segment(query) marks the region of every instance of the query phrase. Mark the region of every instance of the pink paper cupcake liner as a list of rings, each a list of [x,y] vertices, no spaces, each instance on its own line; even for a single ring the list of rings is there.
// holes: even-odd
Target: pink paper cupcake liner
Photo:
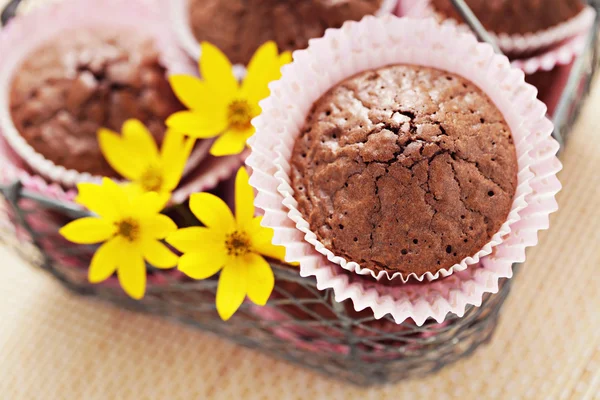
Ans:
[[[530,148],[525,139],[530,133],[522,129],[521,116],[514,112],[506,99],[496,99],[492,96],[496,103],[504,101],[504,114],[511,128],[516,145],[519,162],[518,183],[510,213],[501,228],[480,251],[447,269],[441,269],[434,274],[429,272],[422,275],[395,273],[384,271],[375,272],[352,261],[336,255],[322,244],[311,230],[310,226],[297,208],[297,202],[294,197],[289,174],[290,168],[288,160],[291,154],[297,133],[301,131],[303,120],[293,127],[287,127],[287,133],[282,134],[272,132],[271,140],[276,141],[281,136],[281,145],[275,148],[276,157],[275,161],[278,171],[275,175],[280,184],[278,191],[283,197],[283,203],[289,210],[288,216],[296,225],[297,230],[304,235],[304,240],[312,245],[331,262],[338,264],[343,268],[361,275],[369,275],[376,279],[399,279],[406,283],[409,279],[425,280],[433,280],[451,275],[455,271],[465,270],[468,266],[478,263],[481,257],[489,255],[494,247],[502,243],[503,237],[511,232],[511,225],[520,220],[519,211],[526,207],[525,196],[531,192],[528,182],[532,175],[529,169],[532,160],[528,153]],[[377,30],[379,36],[388,29],[395,28],[366,18],[364,24],[346,29],[347,43],[341,39],[335,42],[338,50],[324,40],[316,47],[312,55],[325,65],[333,65],[340,54],[353,46],[348,40],[364,40],[365,44],[372,40],[372,46],[380,46],[373,51],[353,52],[355,56],[351,63],[356,68],[343,72],[324,74],[325,78],[318,79],[307,63],[296,63],[296,76],[304,77],[293,83],[282,81],[282,93],[292,94],[294,84],[304,89],[306,93],[299,93],[286,99],[284,94],[279,97],[281,112],[285,108],[294,107],[304,116],[319,96],[340,81],[366,69],[401,63],[435,66],[469,78],[483,88],[487,87],[491,92],[489,71],[478,69],[476,59],[467,62],[468,68],[456,68],[453,62],[435,60],[419,51],[415,51],[418,47],[406,48],[400,55],[391,52],[386,55],[381,54],[383,49],[392,43],[382,43],[382,38],[368,37],[362,38],[364,27],[369,23],[371,28]],[[425,48],[434,43],[425,38],[421,44]],[[364,59],[375,60],[368,65],[361,65]],[[290,99],[299,99],[290,104],[285,104]],[[310,85],[310,92],[306,90]]]
[[[254,122],[258,133],[250,139],[252,153],[247,162],[254,170],[250,181],[258,193],[254,204],[265,211],[263,224],[275,230],[274,243],[286,247],[286,262],[299,262],[301,276],[315,276],[319,289],[333,288],[337,302],[352,298],[356,311],[370,307],[378,319],[389,312],[398,323],[412,317],[419,326],[429,317],[441,322],[449,311],[462,315],[467,304],[479,305],[484,293],[498,291],[498,279],[512,276],[512,263],[524,261],[524,249],[537,240],[537,231],[547,227],[548,214],[557,208],[553,197],[561,187],[555,176],[561,165],[555,156],[559,145],[551,138],[552,124],[545,116],[545,106],[535,98],[536,89],[525,83],[523,72],[510,67],[507,57],[494,54],[490,45],[478,43],[473,35],[462,33],[456,27],[448,25],[440,26],[433,20],[420,20],[366,17],[359,23],[347,23],[340,30],[328,30],[324,38],[313,41],[307,50],[295,52],[293,64],[284,67],[282,79],[271,85],[271,96],[261,103],[263,113]],[[287,160],[295,139],[313,102],[337,83],[361,71],[399,63],[429,66],[446,70],[469,79],[478,86],[495,102],[510,126],[517,150],[519,168],[517,192],[509,218],[499,234],[477,256],[482,268],[465,268],[469,264],[474,264],[475,256],[439,276],[447,276],[439,281],[417,285],[389,287],[343,271],[339,257],[327,257],[328,253],[318,246],[295,208],[289,184]],[[349,270],[357,271],[351,264]]]
[[[28,190],[34,193],[43,195],[47,198],[71,204],[76,196],[77,192],[73,189],[65,189],[55,183],[49,183],[39,176],[29,174],[25,169],[23,162],[12,150],[6,143],[4,139],[0,137],[0,164],[3,168],[0,168],[0,184],[8,185],[16,182],[20,182],[24,189]]]
[[[426,7],[428,2],[424,0],[399,0],[397,6],[396,15],[401,17],[406,16],[411,16],[409,15],[417,16],[421,15],[424,11],[425,7]]]
[[[201,49],[199,44],[191,29],[188,7],[189,0],[171,0],[163,2],[166,7],[166,13],[169,17],[172,28],[176,35],[182,47],[186,51],[189,56],[195,60],[199,60],[201,55]],[[381,16],[392,13],[396,10],[398,0],[383,0],[382,5],[376,15]],[[245,65],[238,64],[234,66],[234,72],[238,79],[242,79],[246,73]]]
[[[25,58],[34,52],[44,43],[61,32],[68,30],[95,26],[125,29],[133,29],[153,37],[161,53],[161,63],[166,67],[169,74],[193,74],[196,68],[179,48],[169,29],[164,24],[160,13],[143,0],[105,0],[98,2],[87,0],[66,0],[58,3],[35,9],[29,14],[15,18],[0,33],[0,101],[0,131],[17,154],[37,172],[53,181],[68,186],[74,186],[77,182],[98,181],[99,177],[58,166],[34,150],[22,137],[13,124],[9,109],[9,95],[13,74]],[[188,165],[187,172],[208,153],[210,143],[199,143],[195,149]]]
[[[525,53],[545,48],[563,41],[587,30],[592,26],[596,13],[592,7],[587,6],[576,16],[558,25],[539,32],[534,33],[509,35],[505,33],[500,34],[490,33],[502,51],[508,53],[514,54]],[[418,4],[412,4],[415,0],[400,0],[403,1],[408,1],[407,15],[413,17],[435,17],[444,24],[448,24],[460,27],[461,30],[470,31],[470,29],[467,25],[450,18],[445,18],[437,13],[431,6],[429,0],[423,0]]]
[[[585,36],[591,27],[592,23],[588,23],[588,28],[582,27],[581,33],[572,38],[566,40],[545,51],[541,54],[512,61],[511,64],[515,67],[522,69],[528,76],[542,70],[548,71],[558,66],[567,65],[584,50],[585,42]],[[431,9],[428,10],[428,2],[423,0],[400,0],[398,6],[397,15],[402,16],[418,16],[431,15]],[[465,30],[469,29],[465,26]]]
[[[587,35],[586,31],[548,50],[541,54],[528,58],[515,60],[511,62],[512,66],[523,70],[527,75],[531,75],[539,71],[549,71],[558,66],[568,65],[578,56],[584,52]]]

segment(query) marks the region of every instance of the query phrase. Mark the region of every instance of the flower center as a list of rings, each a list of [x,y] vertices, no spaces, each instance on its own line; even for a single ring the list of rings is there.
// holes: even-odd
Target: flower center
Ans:
[[[253,117],[252,108],[249,103],[245,100],[234,100],[229,106],[228,112],[228,116],[229,126],[234,129],[239,130],[245,130],[251,128],[251,121]]]
[[[125,238],[131,242],[135,241],[139,236],[140,227],[138,222],[130,218],[115,222],[117,229],[117,234]]]
[[[227,251],[230,256],[243,256],[251,252],[251,244],[250,239],[246,233],[238,231],[234,231],[234,232],[226,236],[225,242],[225,246]]]
[[[144,190],[149,192],[153,191],[158,193],[162,187],[163,183],[163,178],[161,169],[155,166],[149,166],[143,173],[140,179],[140,184]]]

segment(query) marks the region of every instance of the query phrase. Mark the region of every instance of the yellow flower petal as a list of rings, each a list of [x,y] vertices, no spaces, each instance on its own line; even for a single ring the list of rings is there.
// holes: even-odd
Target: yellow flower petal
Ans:
[[[126,293],[131,297],[138,300],[144,297],[146,286],[146,268],[144,260],[141,253],[133,246],[121,246],[120,253],[120,262],[117,273],[120,284]]]
[[[162,243],[154,239],[144,240],[141,247],[145,260],[151,265],[160,269],[167,269],[175,267],[178,262],[178,257]]]
[[[163,162],[167,161],[172,161],[173,159],[178,157],[184,147],[185,136],[179,132],[172,130],[168,129],[165,134],[162,145],[160,157]]]
[[[272,41],[268,41],[259,47],[253,56],[248,66],[248,72],[242,84],[242,92],[244,96],[249,99],[251,103],[257,104],[261,100],[269,95],[269,91],[268,84],[274,79],[274,72],[280,68],[279,62],[280,62],[276,44]]]
[[[157,214],[164,209],[170,199],[170,193],[165,193],[148,192],[131,199],[131,211],[132,215],[142,218],[147,218]]]
[[[194,138],[186,138],[182,135],[169,129],[166,134],[161,150],[161,161],[163,168],[163,189],[166,191],[173,191],[179,183],[182,177],[184,169],[196,141]]]
[[[216,308],[221,318],[226,322],[239,309],[246,295],[247,287],[247,267],[241,258],[231,258],[222,271],[219,279],[216,297]]]
[[[117,237],[110,240],[105,243],[97,250],[92,259],[88,273],[88,278],[91,283],[99,283],[104,281],[114,274],[117,269],[118,261],[120,257],[119,252],[119,246],[122,239]]]
[[[105,219],[113,221],[119,217],[118,205],[107,194],[107,192],[103,186],[92,183],[79,183],[77,186],[78,194],[75,201]]]
[[[157,214],[149,217],[141,221],[141,227],[144,236],[154,239],[163,239],[169,235],[177,230],[176,224],[168,216],[161,214]]]
[[[253,249],[260,254],[273,259],[281,261],[285,261],[285,248],[282,246],[276,246],[269,242],[263,242],[253,246]]]
[[[225,252],[224,242],[226,241],[223,233],[208,228],[200,227],[181,228],[168,236],[166,240],[169,244],[178,250],[185,253],[190,252]]]
[[[188,75],[174,75],[169,77],[169,82],[173,91],[179,100],[189,109],[202,109],[202,107],[206,101],[205,96],[203,96],[204,86],[201,80],[196,77]]]
[[[225,263],[226,259],[225,253],[217,252],[212,253],[209,251],[204,252],[195,252],[185,253],[179,260],[178,269],[191,278],[197,280],[207,279],[221,270]]]
[[[270,265],[268,263],[262,256],[255,254],[250,254],[243,258],[248,271],[247,278],[247,294],[250,300],[256,304],[262,306],[266,304],[273,290],[275,281],[273,272]]]
[[[225,97],[230,99],[234,97],[239,87],[238,82],[233,73],[232,66],[227,57],[215,46],[207,42],[202,42],[201,45],[200,72],[202,77],[211,87],[218,88],[220,92]]]
[[[272,229],[260,225],[261,217],[257,217],[252,220],[250,225],[245,227],[252,239],[252,247],[253,251],[265,256],[278,260],[285,261],[285,248],[281,246],[272,245],[272,241],[274,233]]]
[[[241,167],[237,172],[235,184],[235,207],[236,219],[239,226],[243,227],[253,220],[255,211],[253,202],[254,200],[254,194],[253,189],[249,184],[249,177],[245,167]]]
[[[158,161],[158,150],[155,139],[147,128],[137,119],[128,119],[123,125],[123,139],[130,150],[130,158],[138,158],[142,164],[146,165],[149,163]]]
[[[178,98],[188,109],[203,112],[209,115],[219,110],[223,110],[232,99],[225,96],[223,92],[214,89],[209,85],[198,78],[187,75],[175,75],[168,78],[174,92]]]
[[[236,225],[231,211],[225,202],[218,197],[208,193],[197,193],[190,196],[190,208],[194,215],[206,226],[213,229],[218,232],[230,232],[234,230]]]
[[[231,129],[222,134],[215,142],[209,152],[214,156],[222,156],[240,154],[245,148],[247,139],[254,134],[254,127],[252,127],[244,131],[239,131]]]
[[[142,158],[132,156],[130,153],[130,148],[123,140],[120,135],[107,129],[100,128],[97,135],[100,148],[104,157],[112,168],[123,177],[129,180],[137,180],[142,173],[145,165]]]
[[[141,185],[139,182],[131,182],[124,184],[120,185],[126,195],[129,199],[133,199],[143,195],[146,191]]]
[[[102,178],[102,189],[104,191],[107,201],[114,205],[115,211],[116,209],[118,215],[125,215],[129,213],[131,209],[131,204],[129,200],[130,198],[125,185],[119,185],[111,179],[107,178]]]
[[[279,58],[279,64],[280,68],[287,64],[291,63],[292,61],[292,54],[290,51],[286,51],[282,53],[281,54]],[[281,77],[281,73],[280,71],[279,76],[278,76],[274,79],[277,80]]]
[[[74,221],[61,228],[59,232],[63,237],[71,242],[79,244],[94,244],[106,241],[115,234],[116,229],[115,225],[103,219],[92,217],[86,217]]]
[[[205,113],[196,111],[181,111],[172,115],[167,119],[166,124],[168,127],[180,133],[196,138],[211,138],[217,136],[227,128],[228,122],[225,109],[222,112],[211,115],[205,115]]]

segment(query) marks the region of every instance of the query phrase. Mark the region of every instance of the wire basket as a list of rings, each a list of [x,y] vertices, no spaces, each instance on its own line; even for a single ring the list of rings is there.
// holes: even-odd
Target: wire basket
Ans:
[[[501,308],[510,290],[510,280],[501,281],[498,293],[486,295],[480,307],[469,306],[462,317],[451,314],[441,324],[429,319],[420,327],[410,320],[397,325],[389,315],[377,321],[371,311],[356,312],[349,301],[337,303],[331,290],[319,291],[313,278],[301,278],[295,268],[273,263],[276,281],[273,294],[264,308],[245,303],[231,320],[223,322],[215,311],[216,278],[203,281],[192,281],[179,272],[149,269],[147,293],[143,300],[135,301],[126,296],[114,277],[99,285],[89,284],[87,277],[87,268],[96,247],[70,244],[58,234],[59,228],[77,218],[87,215],[85,211],[68,202],[60,201],[27,189],[18,181],[0,182],[0,190],[4,198],[0,204],[0,239],[13,247],[29,262],[47,271],[67,288],[78,294],[104,300],[123,308],[169,318],[219,335],[242,345],[260,350],[269,355],[290,361],[329,376],[363,386],[388,383],[429,374],[468,355],[492,337]],[[597,62],[596,45],[598,20],[590,35],[585,52],[576,62],[555,116],[556,129],[555,136],[562,144],[570,130],[589,87]],[[175,218],[181,217],[183,206],[166,211]],[[11,2],[12,14],[17,2]]]
[[[173,319],[212,332],[241,344],[296,363],[328,375],[361,385],[381,384],[433,372],[473,351],[481,344],[489,340],[496,325],[500,309],[510,290],[510,281],[502,281],[499,293],[486,296],[481,307],[470,307],[462,318],[452,314],[442,324],[429,320],[420,328],[410,321],[397,325],[389,316],[377,321],[369,311],[355,312],[350,302],[336,303],[331,291],[318,291],[314,279],[300,278],[296,268],[272,263],[276,280],[275,289],[266,307],[258,307],[246,302],[228,322],[222,322],[215,309],[217,280],[192,281],[175,271],[149,270],[147,293],[142,301],[134,301],[125,295],[116,280],[98,285],[90,285],[87,280],[87,269],[95,246],[74,246],[63,240],[57,232],[64,222],[85,214],[81,211],[47,199],[41,199],[16,183],[1,189],[5,197],[4,211],[10,224],[2,225],[1,239],[9,242],[31,263],[49,272],[66,287],[78,294],[106,300],[120,307]]]

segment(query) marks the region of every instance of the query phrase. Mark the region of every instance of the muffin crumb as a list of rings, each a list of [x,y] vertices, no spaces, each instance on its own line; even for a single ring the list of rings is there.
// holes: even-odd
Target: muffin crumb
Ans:
[[[397,65],[359,74],[335,86],[315,103],[295,144],[291,161],[291,179],[299,209],[320,241],[335,254],[373,270],[421,274],[448,268],[480,250],[502,226],[510,210],[517,183],[517,158],[510,130],[499,110],[479,88],[461,77],[436,69],[406,65]]]

